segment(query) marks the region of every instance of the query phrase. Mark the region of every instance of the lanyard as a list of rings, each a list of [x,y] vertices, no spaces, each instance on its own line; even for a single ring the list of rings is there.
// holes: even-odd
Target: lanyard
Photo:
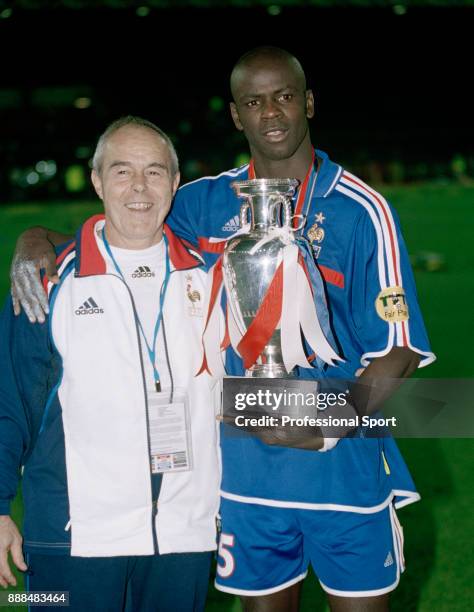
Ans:
[[[312,160],[310,164],[304,180],[298,192],[294,213],[293,226],[295,229],[299,223],[298,219],[302,214],[306,215],[309,209],[309,206],[312,198],[316,183],[317,175],[317,171],[315,168],[315,152],[313,148],[312,155]],[[256,175],[253,158],[249,165],[249,169],[248,173],[249,179],[255,179]]]
[[[168,240],[163,232],[163,238],[165,242],[166,260],[165,277],[160,294],[159,305],[159,309],[154,329],[153,340],[151,347],[148,342],[140,319],[137,311],[136,316],[139,327],[147,348],[149,359],[153,369],[155,381],[155,387],[157,392],[161,392],[161,387],[159,373],[156,367],[156,343],[163,316],[163,309],[167,287],[170,277],[170,260],[168,250]],[[116,260],[112,253],[110,246],[107,240],[104,227],[102,231],[102,236],[105,248],[117,272],[130,291],[130,289]]]

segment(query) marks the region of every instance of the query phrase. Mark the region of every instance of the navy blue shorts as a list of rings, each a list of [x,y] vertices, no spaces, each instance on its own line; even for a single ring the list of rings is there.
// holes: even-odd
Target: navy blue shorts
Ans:
[[[392,504],[375,513],[360,513],[345,511],[307,510],[243,503],[222,498],[221,511],[221,530],[218,555],[217,574],[215,585],[219,590],[238,595],[267,595],[288,587],[302,580],[306,575],[310,562],[324,590],[329,593],[343,597],[368,597],[384,594],[394,589],[398,583],[400,574],[403,570],[403,535]]]
[[[26,579],[28,591],[69,591],[70,611],[75,612],[120,612],[126,608],[135,612],[196,612],[204,610],[209,582],[210,565],[213,552],[198,552],[146,556],[97,558],[75,557],[59,555],[49,555],[27,554],[27,563],[33,574]],[[51,611],[51,607],[35,607],[31,610],[46,610]]]

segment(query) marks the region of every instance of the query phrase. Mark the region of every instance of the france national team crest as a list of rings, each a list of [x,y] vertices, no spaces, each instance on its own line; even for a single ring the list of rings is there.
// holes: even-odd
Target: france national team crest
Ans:
[[[308,231],[307,235],[311,245],[315,259],[319,257],[321,250],[321,244],[325,237],[325,230],[321,226],[325,219],[326,219],[322,212],[320,212],[315,215],[315,222]]]
[[[388,322],[400,322],[408,320],[409,316],[408,307],[406,300],[405,292],[403,288],[398,286],[389,287],[381,291],[377,297],[375,304],[377,313],[379,317]]]
[[[191,316],[196,316],[203,317],[202,301],[202,297],[199,291],[193,288],[193,278],[191,273],[186,276],[186,296],[190,303],[188,307],[188,311]]]

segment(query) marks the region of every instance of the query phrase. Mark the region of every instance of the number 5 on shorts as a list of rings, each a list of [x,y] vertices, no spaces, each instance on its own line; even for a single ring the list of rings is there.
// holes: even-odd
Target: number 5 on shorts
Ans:
[[[218,561],[217,566],[217,573],[222,578],[227,578],[233,574],[235,567],[235,561],[231,551],[227,549],[234,547],[234,535],[222,533],[221,532],[219,540],[218,555],[223,562],[222,566]]]

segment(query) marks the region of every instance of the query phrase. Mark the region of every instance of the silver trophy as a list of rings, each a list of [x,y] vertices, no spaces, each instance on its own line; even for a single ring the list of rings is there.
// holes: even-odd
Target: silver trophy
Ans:
[[[241,229],[249,225],[248,232],[229,240],[225,248],[223,258],[223,271],[230,309],[242,332],[246,330],[252,322],[264,298],[281,259],[280,252],[285,246],[283,239],[274,232],[275,236],[271,238],[272,230],[279,228],[290,228],[292,219],[291,200],[299,183],[297,179],[254,179],[256,180],[235,181],[231,185],[237,196],[245,200],[241,207],[240,216]],[[261,354],[260,361],[245,371],[247,377],[264,378],[292,378],[293,374],[286,371],[282,357],[280,330],[276,329]]]

